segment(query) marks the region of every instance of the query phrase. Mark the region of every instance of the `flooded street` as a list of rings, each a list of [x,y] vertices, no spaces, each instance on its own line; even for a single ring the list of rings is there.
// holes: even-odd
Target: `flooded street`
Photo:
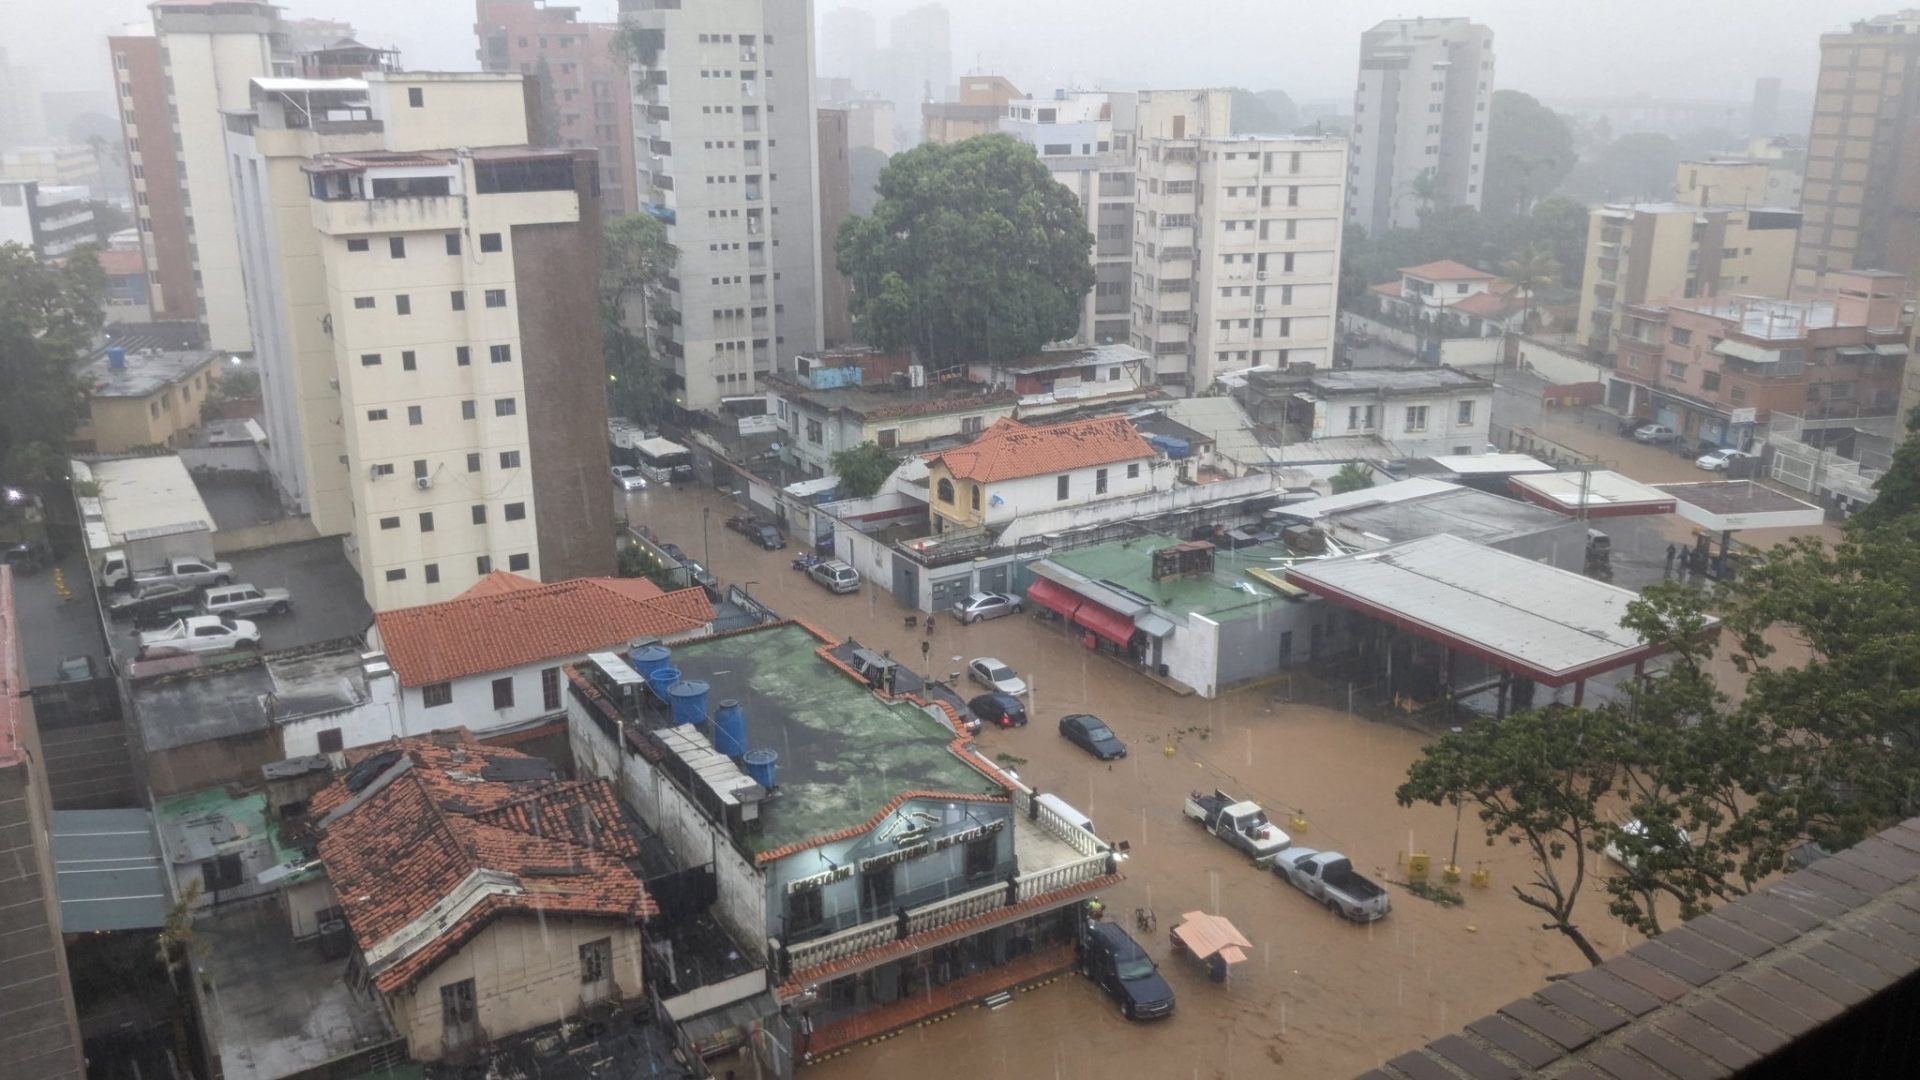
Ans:
[[[1052,625],[1019,615],[964,628],[943,615],[930,641],[930,666],[941,676],[984,654],[1003,658],[1035,687],[1032,726],[982,732],[987,755],[1009,755],[1025,783],[1057,794],[1090,815],[1102,837],[1131,842],[1123,886],[1104,897],[1111,917],[1130,927],[1136,907],[1157,913],[1158,931],[1138,936],[1178,994],[1178,1014],[1160,1025],[1129,1025],[1087,981],[1069,976],[1021,995],[1000,1011],[972,1010],[811,1068],[808,1075],[824,1078],[915,1075],[924,1078],[1226,1077],[1351,1075],[1453,1029],[1535,989],[1550,973],[1583,967],[1579,953],[1509,892],[1528,873],[1529,861],[1517,847],[1487,848],[1470,810],[1460,827],[1460,862],[1467,871],[1483,860],[1493,881],[1484,891],[1461,885],[1465,906],[1448,909],[1392,887],[1394,913],[1366,928],[1341,921],[1183,818],[1180,805],[1188,792],[1217,788],[1258,801],[1304,845],[1347,853],[1358,869],[1382,882],[1403,882],[1402,854],[1410,850],[1430,854],[1436,879],[1455,838],[1455,814],[1445,807],[1398,807],[1392,795],[1425,738],[1409,730],[1286,702],[1284,684],[1254,688],[1213,701],[1178,696],[1111,660],[1091,654]],[[627,497],[632,520],[700,555],[724,583],[742,585],[778,612],[919,664],[924,633],[903,626],[904,610],[878,589],[833,597],[789,567],[794,552],[764,552],[721,525],[740,510],[722,496],[703,490],[655,490]],[[1170,955],[1166,933],[1183,911],[1213,911],[1231,919],[1255,946],[1225,986],[1209,983],[1198,968]],[[1095,712],[1130,745],[1127,760],[1103,765],[1059,737],[1055,722],[1068,712]],[[1592,887],[1581,903],[1585,924],[1609,956],[1628,943]]]

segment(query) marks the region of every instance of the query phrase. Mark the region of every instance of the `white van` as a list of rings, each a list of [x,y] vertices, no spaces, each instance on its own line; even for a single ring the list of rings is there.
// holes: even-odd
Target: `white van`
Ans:
[[[1097,834],[1091,821],[1087,816],[1051,793],[1044,793],[1037,796],[1038,802],[1044,807],[1058,815],[1068,823],[1080,827],[1088,832]]]

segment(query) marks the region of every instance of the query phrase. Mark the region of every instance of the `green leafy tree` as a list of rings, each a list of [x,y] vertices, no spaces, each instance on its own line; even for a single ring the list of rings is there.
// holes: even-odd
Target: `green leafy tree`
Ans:
[[[1538,201],[1556,190],[1577,162],[1573,135],[1564,119],[1530,95],[1510,90],[1496,90],[1492,97],[1487,118],[1485,179],[1482,202],[1483,211],[1494,216],[1523,217],[1531,212]]]
[[[1552,251],[1546,244],[1537,241],[1520,250],[1500,265],[1500,274],[1523,294],[1523,307],[1520,332],[1524,333],[1531,329],[1534,302],[1540,290],[1552,284],[1558,272],[1559,264]]]
[[[1526,235],[1528,244],[1544,244],[1553,254],[1559,265],[1553,279],[1562,289],[1577,290],[1583,277],[1589,218],[1588,206],[1563,196],[1552,196],[1536,203],[1528,220]]]
[[[832,470],[839,480],[838,495],[843,498],[864,498],[877,492],[899,464],[889,452],[871,441],[865,441],[853,447],[832,453],[829,462]]]
[[[851,282],[856,333],[871,344],[890,349],[911,347],[933,362],[1014,360],[1075,332],[1083,299],[1095,281],[1090,259],[1093,239],[1085,226],[1083,209],[1071,191],[1054,180],[1031,147],[1007,135],[989,134],[949,145],[925,144],[893,157],[879,177],[880,199],[870,216],[850,216],[842,225],[836,242],[837,264]]]
[[[1533,857],[1532,880],[1511,886],[1516,899],[1547,916],[1542,927],[1565,935],[1591,964],[1600,964],[1602,959],[1573,916],[1593,859],[1605,842],[1607,827],[1601,804],[1610,797],[1621,772],[1609,752],[1624,742],[1613,714],[1551,707],[1517,712],[1500,719],[1482,718],[1463,730],[1452,732],[1425,748],[1396,794],[1400,804],[1473,805],[1484,827],[1489,846],[1500,840],[1526,848]]]
[[[1849,524],[1856,530],[1876,528],[1920,510],[1920,407],[1908,412],[1906,420],[1907,435],[1896,448],[1888,469],[1874,484],[1875,499],[1850,518]]]
[[[1329,482],[1332,493],[1337,495],[1372,488],[1375,483],[1374,470],[1363,462],[1355,461],[1344,464],[1334,473]]]
[[[12,481],[51,481],[65,476],[69,437],[79,419],[84,398],[74,366],[87,351],[93,334],[101,326],[105,279],[92,249],[83,249],[57,265],[40,261],[27,247],[11,243],[0,246],[0,474]]]
[[[613,216],[604,226],[604,261],[600,281],[602,305],[620,311],[637,302],[644,304],[650,291],[660,288],[677,263],[677,251],[668,240],[664,224],[650,214]],[[647,313],[644,308],[637,313],[637,322],[644,323]]]
[[[632,328],[647,326],[650,317],[670,317],[671,307],[650,310],[649,299],[663,284],[677,262],[677,250],[668,242],[664,225],[650,214],[616,216],[605,224],[603,265],[600,278],[603,354],[607,375],[608,413],[643,423],[657,422],[666,416],[670,401],[664,378],[643,337]]]

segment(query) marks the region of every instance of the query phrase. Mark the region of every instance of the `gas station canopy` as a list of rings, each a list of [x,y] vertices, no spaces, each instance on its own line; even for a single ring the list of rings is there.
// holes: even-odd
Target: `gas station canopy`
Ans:
[[[1584,471],[1515,475],[1508,479],[1509,489],[1520,498],[1571,516],[1584,515],[1590,518],[1673,513],[1676,507],[1674,498],[1662,490],[1609,470]]]
[[[1674,499],[1679,517],[1709,531],[1722,532],[1760,528],[1806,527],[1821,524],[1826,516],[1821,507],[1749,480],[1731,480],[1657,485],[1658,490]]]

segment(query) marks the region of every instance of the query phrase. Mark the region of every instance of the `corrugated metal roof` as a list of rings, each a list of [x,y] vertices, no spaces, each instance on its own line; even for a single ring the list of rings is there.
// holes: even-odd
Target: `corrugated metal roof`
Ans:
[[[150,812],[138,809],[60,810],[53,813],[53,844],[62,933],[158,928],[162,924],[170,901]]]

